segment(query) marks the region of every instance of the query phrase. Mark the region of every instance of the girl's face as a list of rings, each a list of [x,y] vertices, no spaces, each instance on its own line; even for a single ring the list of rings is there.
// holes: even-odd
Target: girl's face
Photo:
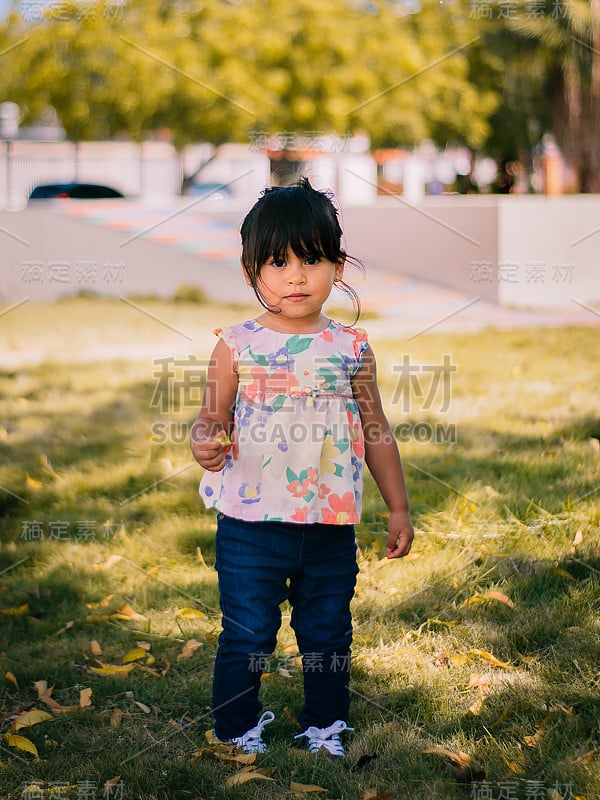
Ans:
[[[342,279],[344,263],[334,263],[322,257],[304,258],[297,256],[289,246],[283,259],[270,258],[262,265],[258,279],[258,286],[261,296],[268,307],[274,309],[278,319],[301,320],[306,323],[316,322],[321,315],[322,307],[330,295],[334,281]]]

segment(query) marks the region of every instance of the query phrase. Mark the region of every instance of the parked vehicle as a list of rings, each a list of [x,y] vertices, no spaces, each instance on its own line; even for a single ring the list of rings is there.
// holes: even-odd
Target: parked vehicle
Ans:
[[[29,196],[29,200],[36,200],[66,198],[81,199],[120,198],[125,197],[122,193],[112,187],[96,184],[73,182],[68,183],[54,184],[41,184],[33,188]]]
[[[216,182],[193,182],[186,187],[184,194],[197,197],[209,197],[212,199],[224,199],[232,197],[233,193],[231,189],[227,184],[223,184]]]

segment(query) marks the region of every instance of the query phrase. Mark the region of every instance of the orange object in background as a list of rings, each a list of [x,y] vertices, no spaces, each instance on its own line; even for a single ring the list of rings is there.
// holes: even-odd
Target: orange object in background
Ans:
[[[544,193],[548,195],[562,195],[564,192],[564,163],[559,149],[553,143],[549,143],[546,147],[542,160],[543,165],[544,187]]]

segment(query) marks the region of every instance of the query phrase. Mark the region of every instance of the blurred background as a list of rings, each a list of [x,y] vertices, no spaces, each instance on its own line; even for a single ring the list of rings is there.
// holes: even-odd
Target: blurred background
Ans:
[[[0,225],[3,229],[2,298],[18,301],[26,284],[39,300],[87,288],[102,293],[147,291],[167,297],[182,283],[194,283],[211,297],[219,290],[213,268],[237,265],[237,228],[244,213],[265,185],[285,183],[308,174],[316,186],[333,190],[344,215],[348,250],[384,273],[424,280],[504,306],[555,308],[598,299],[594,246],[597,242],[600,178],[600,23],[597,0],[297,0],[293,5],[279,0],[111,0],[107,2],[0,1]],[[64,263],[121,264],[122,279],[97,286],[64,275]],[[168,275],[162,267],[165,243],[170,249]],[[123,231],[129,247],[125,270]]]

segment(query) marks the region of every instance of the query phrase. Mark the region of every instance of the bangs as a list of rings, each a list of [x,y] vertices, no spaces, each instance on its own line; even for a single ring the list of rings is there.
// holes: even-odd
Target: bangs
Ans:
[[[242,258],[246,268],[256,275],[264,263],[272,258],[283,260],[289,246],[300,259],[319,257],[337,263],[343,256],[340,243],[342,232],[335,209],[327,197],[311,188],[307,190],[302,185],[292,187],[267,190],[250,214],[251,220],[245,220],[241,230],[243,246]]]

